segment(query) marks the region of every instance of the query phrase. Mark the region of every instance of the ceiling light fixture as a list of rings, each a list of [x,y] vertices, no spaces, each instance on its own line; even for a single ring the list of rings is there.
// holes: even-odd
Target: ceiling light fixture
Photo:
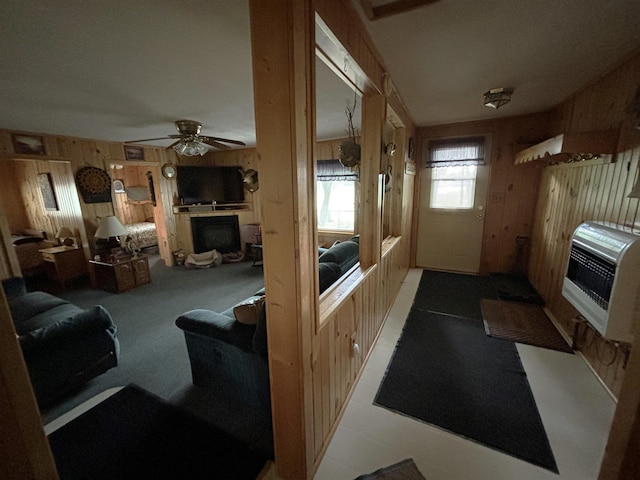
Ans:
[[[484,104],[485,106],[497,109],[506,104],[510,102],[511,96],[514,89],[510,88],[501,87],[492,89],[484,93]]]
[[[173,148],[177,153],[181,155],[188,156],[203,155],[209,151],[208,147],[204,144],[196,140],[192,137],[187,137],[189,138],[184,138],[174,145]]]

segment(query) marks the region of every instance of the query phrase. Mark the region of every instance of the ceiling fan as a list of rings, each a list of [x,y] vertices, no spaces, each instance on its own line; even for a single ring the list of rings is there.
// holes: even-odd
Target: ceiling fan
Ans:
[[[191,120],[178,120],[174,122],[177,130],[180,133],[157,138],[152,138],[128,141],[123,143],[138,143],[168,139],[178,139],[166,148],[173,148],[178,154],[190,156],[197,155],[204,155],[211,147],[219,149],[227,149],[232,148],[227,144],[245,146],[245,143],[237,140],[228,139],[217,137],[200,135],[202,125],[200,122]]]

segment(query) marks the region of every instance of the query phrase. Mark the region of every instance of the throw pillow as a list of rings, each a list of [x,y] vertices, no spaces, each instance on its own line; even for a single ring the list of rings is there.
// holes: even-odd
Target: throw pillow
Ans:
[[[253,297],[237,305],[232,309],[235,317],[238,322],[243,324],[254,325],[258,323],[258,321],[264,310],[265,295],[257,298]]]

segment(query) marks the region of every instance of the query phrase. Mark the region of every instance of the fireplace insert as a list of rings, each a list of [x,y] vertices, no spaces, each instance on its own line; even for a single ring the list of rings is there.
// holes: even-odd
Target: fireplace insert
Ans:
[[[214,249],[221,253],[234,253],[241,250],[240,241],[239,223],[237,215],[226,215],[222,216],[200,216],[191,218],[192,233],[194,253],[201,253],[210,251]]]

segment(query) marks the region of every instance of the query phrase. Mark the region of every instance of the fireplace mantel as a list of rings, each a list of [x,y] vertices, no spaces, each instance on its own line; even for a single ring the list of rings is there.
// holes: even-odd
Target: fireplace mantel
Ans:
[[[207,204],[185,205],[178,205],[173,207],[173,214],[191,214],[206,213],[213,214],[228,215],[236,211],[245,211],[252,210],[253,204],[251,203],[230,203],[226,204]]]

